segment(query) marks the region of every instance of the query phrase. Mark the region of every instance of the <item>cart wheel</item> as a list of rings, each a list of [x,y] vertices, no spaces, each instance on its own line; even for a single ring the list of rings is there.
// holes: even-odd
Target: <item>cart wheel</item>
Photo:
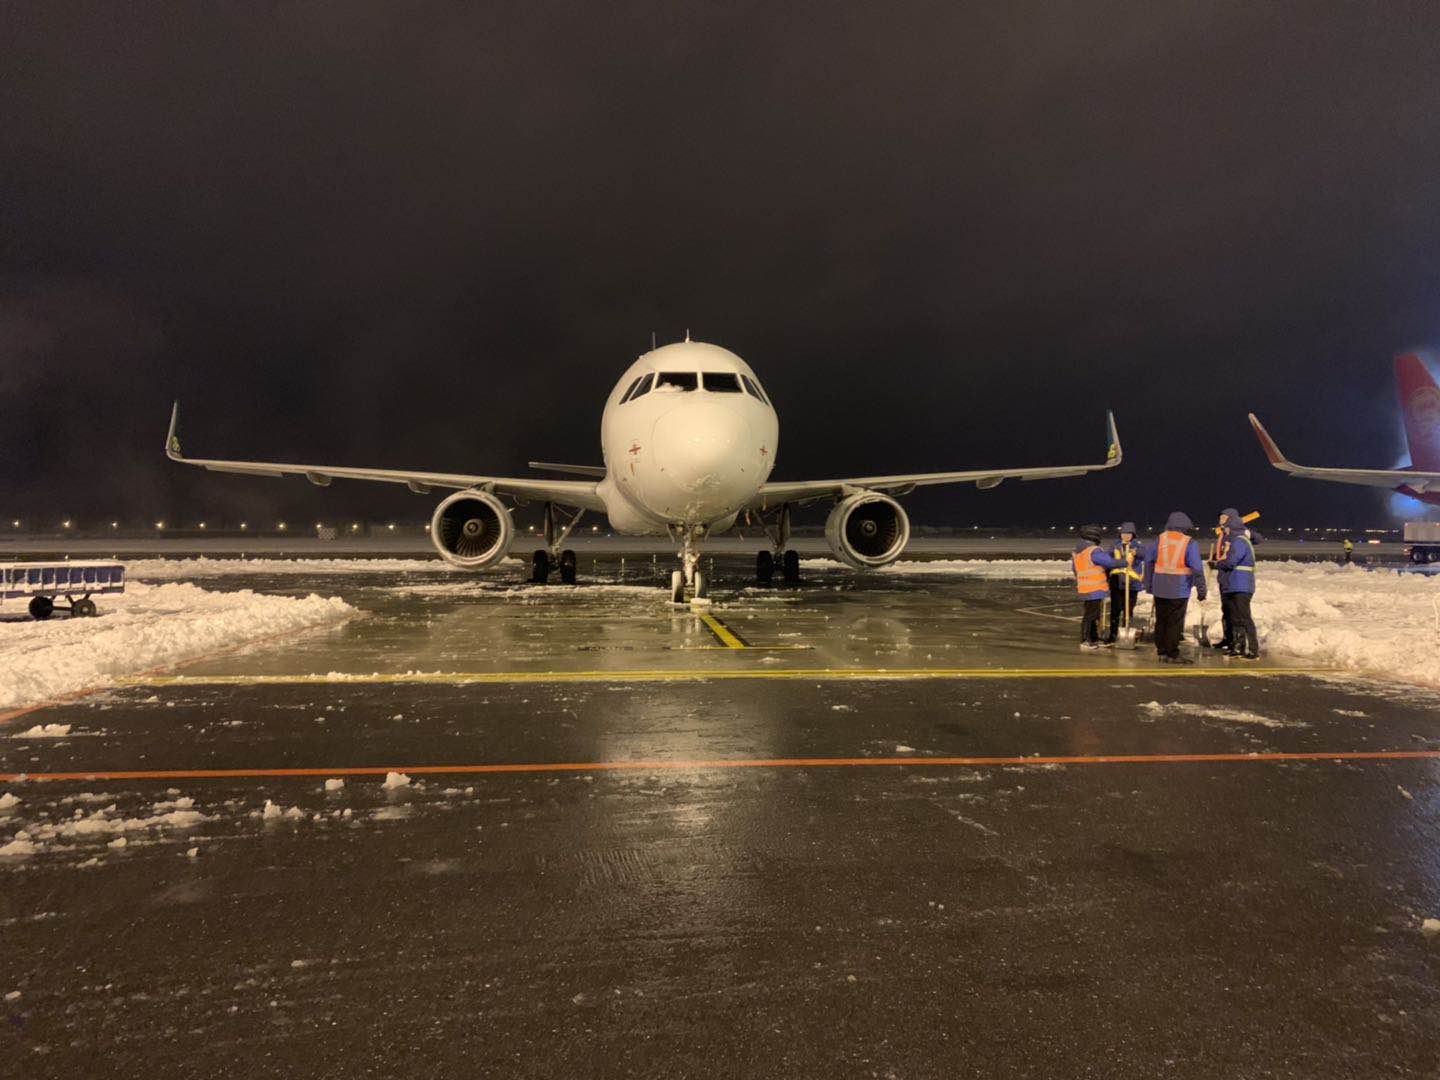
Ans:
[[[567,549],[561,552],[559,563],[561,582],[567,585],[575,585],[577,578],[577,559],[576,554],[573,550]]]
[[[74,602],[71,607],[72,617],[93,617],[97,615],[97,609],[95,603],[90,598],[83,598]]]
[[[54,607],[53,598],[36,595],[29,603],[29,613],[36,620],[48,619],[53,613]]]

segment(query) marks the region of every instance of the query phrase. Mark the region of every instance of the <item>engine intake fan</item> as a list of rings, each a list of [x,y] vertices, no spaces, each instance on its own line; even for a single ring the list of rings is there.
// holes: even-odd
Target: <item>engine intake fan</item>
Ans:
[[[514,537],[513,520],[509,511],[495,496],[487,492],[463,491],[446,498],[437,508],[431,522],[431,540],[442,557],[453,565],[467,569],[481,569],[499,562],[508,552]]]
[[[826,524],[826,540],[837,558],[857,569],[871,569],[890,564],[899,557],[908,542],[910,531],[908,517],[899,503],[889,496],[876,492],[861,492],[841,500],[829,515]]]

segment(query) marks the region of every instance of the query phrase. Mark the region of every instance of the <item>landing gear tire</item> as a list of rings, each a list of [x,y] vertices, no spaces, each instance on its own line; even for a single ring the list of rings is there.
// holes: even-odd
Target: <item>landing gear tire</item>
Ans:
[[[561,552],[559,563],[560,576],[562,584],[571,585],[576,584],[577,576],[577,560],[575,552],[569,548]]]
[[[31,599],[28,608],[30,615],[37,620],[47,620],[54,612],[54,601],[48,597],[38,596]]]
[[[783,553],[782,562],[784,582],[791,584],[800,583],[800,561],[798,552],[792,548]]]
[[[684,576],[681,570],[676,570],[672,572],[671,583],[671,602],[675,604],[682,604],[684,601]]]
[[[71,608],[71,613],[72,617],[94,617],[97,613],[97,609],[95,603],[88,598],[83,598],[72,603]]]
[[[767,550],[762,550],[757,554],[756,565],[756,574],[757,582],[764,587],[772,583],[775,567],[775,561],[772,553]]]
[[[532,583],[541,584],[548,583],[551,568],[548,550],[541,549],[534,552],[532,560]]]

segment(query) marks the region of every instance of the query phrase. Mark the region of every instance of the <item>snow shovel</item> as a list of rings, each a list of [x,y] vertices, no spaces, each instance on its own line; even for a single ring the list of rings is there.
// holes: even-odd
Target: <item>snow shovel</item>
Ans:
[[[1206,607],[1203,603],[1199,607],[1200,622],[1193,632],[1194,642],[1199,649],[1207,649],[1212,647],[1209,635],[1209,627]]]
[[[1139,632],[1132,624],[1130,599],[1131,593],[1131,566],[1127,564],[1125,576],[1125,585],[1123,618],[1123,625],[1118,631],[1116,644],[1119,649],[1133,650],[1137,648]]]

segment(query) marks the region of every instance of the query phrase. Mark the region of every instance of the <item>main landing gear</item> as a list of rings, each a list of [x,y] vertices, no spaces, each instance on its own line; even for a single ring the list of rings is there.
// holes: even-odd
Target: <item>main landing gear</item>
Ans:
[[[577,558],[574,550],[561,547],[583,515],[583,509],[578,509],[568,516],[564,510],[557,511],[553,503],[546,503],[544,517],[544,532],[546,547],[533,553],[531,582],[537,584],[548,584],[553,569],[558,568],[561,584],[574,585],[577,580]]]
[[[776,517],[773,528],[761,518],[766,535],[773,545],[773,550],[763,550],[757,553],[756,564],[756,581],[764,587],[772,584],[777,568],[785,584],[798,584],[800,580],[800,561],[798,551],[786,548],[790,535],[790,508],[788,504],[781,507]]]

